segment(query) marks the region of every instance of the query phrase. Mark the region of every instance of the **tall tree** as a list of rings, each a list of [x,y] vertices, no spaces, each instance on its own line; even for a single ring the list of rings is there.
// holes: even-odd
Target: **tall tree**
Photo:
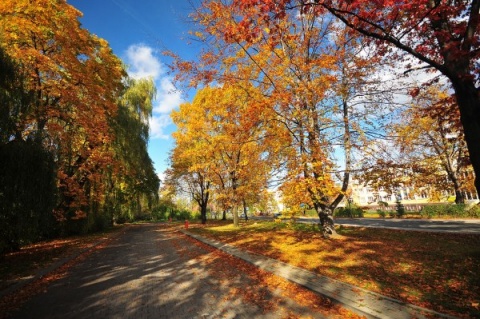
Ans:
[[[201,220],[204,225],[207,221],[207,210],[209,202],[212,196],[212,186],[210,178],[210,163],[208,155],[210,152],[210,146],[206,140],[202,138],[204,131],[202,122],[197,122],[203,111],[192,108],[190,104],[182,104],[177,112],[172,112],[172,118],[178,129],[173,135],[175,142],[175,147],[172,151],[169,158],[171,166],[167,171],[165,184],[177,193],[184,193],[191,197],[200,207]]]
[[[115,137],[111,144],[114,155],[112,165],[106,173],[106,179],[110,181],[110,187],[107,191],[108,208],[112,210],[114,217],[118,219],[132,219],[136,216],[143,215],[142,202],[146,202],[150,208],[158,198],[159,179],[155,172],[152,161],[148,154],[149,126],[148,120],[152,114],[152,105],[156,90],[153,80],[149,78],[139,79],[125,78],[125,89],[118,102],[118,112],[110,121]]]
[[[454,190],[456,204],[463,204],[465,200],[464,192],[468,190],[468,174],[471,167],[460,121],[458,109],[452,96],[437,86],[433,86],[415,97],[413,106],[405,111],[402,115],[402,123],[395,126],[396,139],[409,160],[413,171],[418,174],[411,176],[420,175],[412,182],[418,186],[423,186],[444,190],[445,188]]]
[[[30,141],[26,142],[20,139],[12,140],[17,134],[16,126],[24,117],[28,113],[26,109],[31,98],[23,87],[23,75],[19,73],[19,66],[0,48],[0,219],[2,226],[0,233],[0,254],[9,251],[18,249],[25,244],[54,235],[56,230],[54,219],[52,213],[56,201],[55,166],[52,154],[43,148],[41,144]]]
[[[59,220],[67,221],[84,220],[90,213],[97,211],[106,187],[102,181],[102,173],[111,164],[112,154],[108,145],[113,138],[108,119],[116,113],[117,109],[116,101],[123,87],[122,78],[125,74],[120,60],[113,54],[106,41],[99,38],[82,29],[78,20],[82,14],[63,0],[41,0],[33,2],[28,0],[5,0],[0,3],[0,43],[19,66],[19,73],[24,77],[23,84],[27,96],[31,97],[22,107],[12,138],[19,140],[34,140],[53,152],[58,169],[58,183],[60,191],[60,201],[55,211]]]
[[[198,92],[192,103],[183,104],[178,112],[174,112],[172,116],[179,129],[174,135],[177,143],[173,155],[183,147],[182,154],[188,165],[182,169],[189,172],[191,177],[197,181],[197,190],[203,190],[211,183],[218,187],[214,190],[222,195],[216,195],[222,201],[222,205],[229,209],[234,209],[234,223],[238,226],[238,217],[236,208],[254,192],[257,192],[266,187],[266,178],[265,154],[261,143],[267,143],[262,136],[263,131],[260,119],[262,111],[258,109],[258,91],[251,89],[247,91],[226,85],[219,88],[204,88]],[[179,168],[179,155],[172,157],[173,168]]]
[[[361,89],[374,86],[367,79],[378,61],[373,59],[357,40],[348,37],[328,15],[319,17],[314,12],[306,11],[275,16],[273,23],[263,17],[263,7],[245,6],[236,1],[205,1],[194,16],[203,27],[200,35],[209,40],[215,39],[209,50],[204,54],[200,63],[177,63],[177,68],[198,83],[216,80],[236,86],[256,85],[269,101],[263,104],[271,116],[267,121],[282,125],[275,131],[278,150],[283,146],[281,158],[285,164],[288,182],[297,184],[296,189],[308,194],[308,204],[316,208],[325,234],[334,233],[332,212],[343,198],[348,186],[352,157],[352,139],[362,137],[365,123],[371,107],[365,108],[366,96],[373,96],[372,92]],[[343,147],[344,165],[336,167],[336,146]],[[291,196],[298,199],[304,200],[304,196]],[[341,186],[336,186],[339,179]],[[351,131],[356,133],[352,138]]]
[[[479,47],[480,35],[480,0],[420,0],[416,1],[366,0],[339,1],[329,0],[290,0],[272,1],[250,0],[233,0],[246,11],[257,9],[262,12],[262,18],[270,24],[272,29],[277,26],[278,17],[283,17],[288,10],[312,10],[321,16],[327,10],[350,28],[376,43],[380,54],[389,53],[393,47],[399,50],[392,56],[396,59],[411,62],[411,57],[420,64],[413,68],[411,63],[407,64],[407,71],[417,68],[436,70],[449,79],[454,90],[469,153],[476,178],[475,183],[477,192],[480,192],[480,100],[478,84],[479,75],[478,61],[480,53]],[[246,16],[237,23],[249,30],[255,30],[251,20]]]

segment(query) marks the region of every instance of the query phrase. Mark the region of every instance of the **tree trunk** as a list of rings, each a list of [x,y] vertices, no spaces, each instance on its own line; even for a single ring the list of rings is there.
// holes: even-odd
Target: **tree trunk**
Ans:
[[[246,222],[247,220],[248,222],[247,208],[245,200],[243,200],[243,210]]]
[[[203,204],[202,204],[200,208],[201,210],[201,222],[202,224],[206,224],[207,220],[207,204],[205,203]]]
[[[456,176],[454,175],[456,174],[449,174],[449,177],[452,182],[454,187],[455,197],[455,203],[458,204],[464,204],[465,202],[465,198],[464,194],[461,189],[460,185]]]
[[[455,202],[457,205],[461,204],[465,204],[465,198],[463,192],[461,190],[457,190],[456,188],[455,193]]]
[[[475,175],[475,186],[477,191],[480,195],[480,97],[477,89],[476,89],[472,80],[457,80],[450,78],[455,91],[457,102],[460,112],[466,142],[469,153],[470,159]]]
[[[227,220],[226,214],[226,210],[223,210],[222,216],[222,220],[225,220],[223,221]]]
[[[345,171],[343,177],[342,186],[341,190],[335,199],[329,206],[333,216],[333,212],[340,203],[343,200],[348,189],[350,173],[352,165],[352,145],[350,128],[349,121],[349,110],[348,105],[346,100],[344,98],[343,105],[343,111],[344,133],[343,143],[345,154]]]
[[[236,205],[235,208],[233,210],[233,218],[234,226],[237,227],[239,226],[238,208]]]
[[[320,223],[319,225],[321,229],[322,233],[325,238],[328,238],[337,234],[335,230],[335,226],[333,216],[333,212],[330,208],[325,205],[319,204],[314,204],[316,210],[319,217]]]

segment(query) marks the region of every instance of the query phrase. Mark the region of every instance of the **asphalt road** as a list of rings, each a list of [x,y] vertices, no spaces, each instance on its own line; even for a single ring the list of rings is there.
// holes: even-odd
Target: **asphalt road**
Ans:
[[[358,227],[384,228],[391,229],[395,229],[415,231],[442,232],[455,233],[480,234],[480,219],[452,220],[428,219],[398,219],[364,218],[336,218],[335,223],[339,225]],[[320,220],[313,218],[298,218],[296,222],[309,223],[318,223]],[[254,217],[254,219],[270,219],[273,217]]]
[[[416,231],[441,232],[458,233],[465,233],[480,234],[480,220],[445,220],[431,219],[433,220],[425,219],[370,219],[368,218],[356,219],[339,218],[334,221],[340,225],[350,226],[382,228],[397,229]]]
[[[440,232],[453,233],[465,233],[480,234],[480,220],[470,219],[472,220],[456,220],[428,219],[398,219],[368,218],[335,218],[335,223],[339,225],[359,227],[385,228],[392,229],[398,229],[416,231]],[[311,223],[314,222],[318,223],[318,219],[299,218],[298,221]]]

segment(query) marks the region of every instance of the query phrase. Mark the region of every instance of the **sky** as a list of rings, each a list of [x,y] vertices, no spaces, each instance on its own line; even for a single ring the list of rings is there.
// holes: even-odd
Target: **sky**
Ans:
[[[153,116],[150,122],[150,140],[148,150],[157,173],[161,178],[168,165],[167,159],[170,151],[173,147],[173,140],[170,134],[176,129],[169,117],[170,112],[189,99],[174,87],[166,65],[168,59],[161,54],[165,50],[169,50],[187,59],[193,59],[198,51],[198,47],[188,42],[188,31],[193,29],[192,24],[188,23],[188,16],[192,9],[191,0],[68,0],[66,1],[82,12],[84,16],[79,20],[83,28],[108,41],[115,55],[122,59],[129,66],[128,73],[135,78],[153,76],[157,89],[157,95],[154,103]]]

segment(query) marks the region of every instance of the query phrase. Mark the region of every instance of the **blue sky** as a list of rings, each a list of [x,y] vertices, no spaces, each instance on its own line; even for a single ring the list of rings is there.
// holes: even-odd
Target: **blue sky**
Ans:
[[[121,58],[129,67],[129,74],[134,77],[153,76],[157,87],[157,97],[154,103],[153,117],[150,123],[151,127],[149,149],[149,153],[154,163],[156,171],[160,176],[167,167],[167,160],[169,151],[173,146],[173,141],[170,135],[175,129],[170,120],[169,112],[187,99],[179,92],[174,90],[170,76],[167,74],[166,57],[162,56],[162,52],[166,49],[173,51],[183,57],[189,59],[194,58],[198,50],[194,45],[188,43],[188,31],[194,28],[188,22],[188,15],[191,11],[190,0],[68,0],[68,2],[82,12],[83,16],[80,20],[82,27],[108,41],[115,54]]]

